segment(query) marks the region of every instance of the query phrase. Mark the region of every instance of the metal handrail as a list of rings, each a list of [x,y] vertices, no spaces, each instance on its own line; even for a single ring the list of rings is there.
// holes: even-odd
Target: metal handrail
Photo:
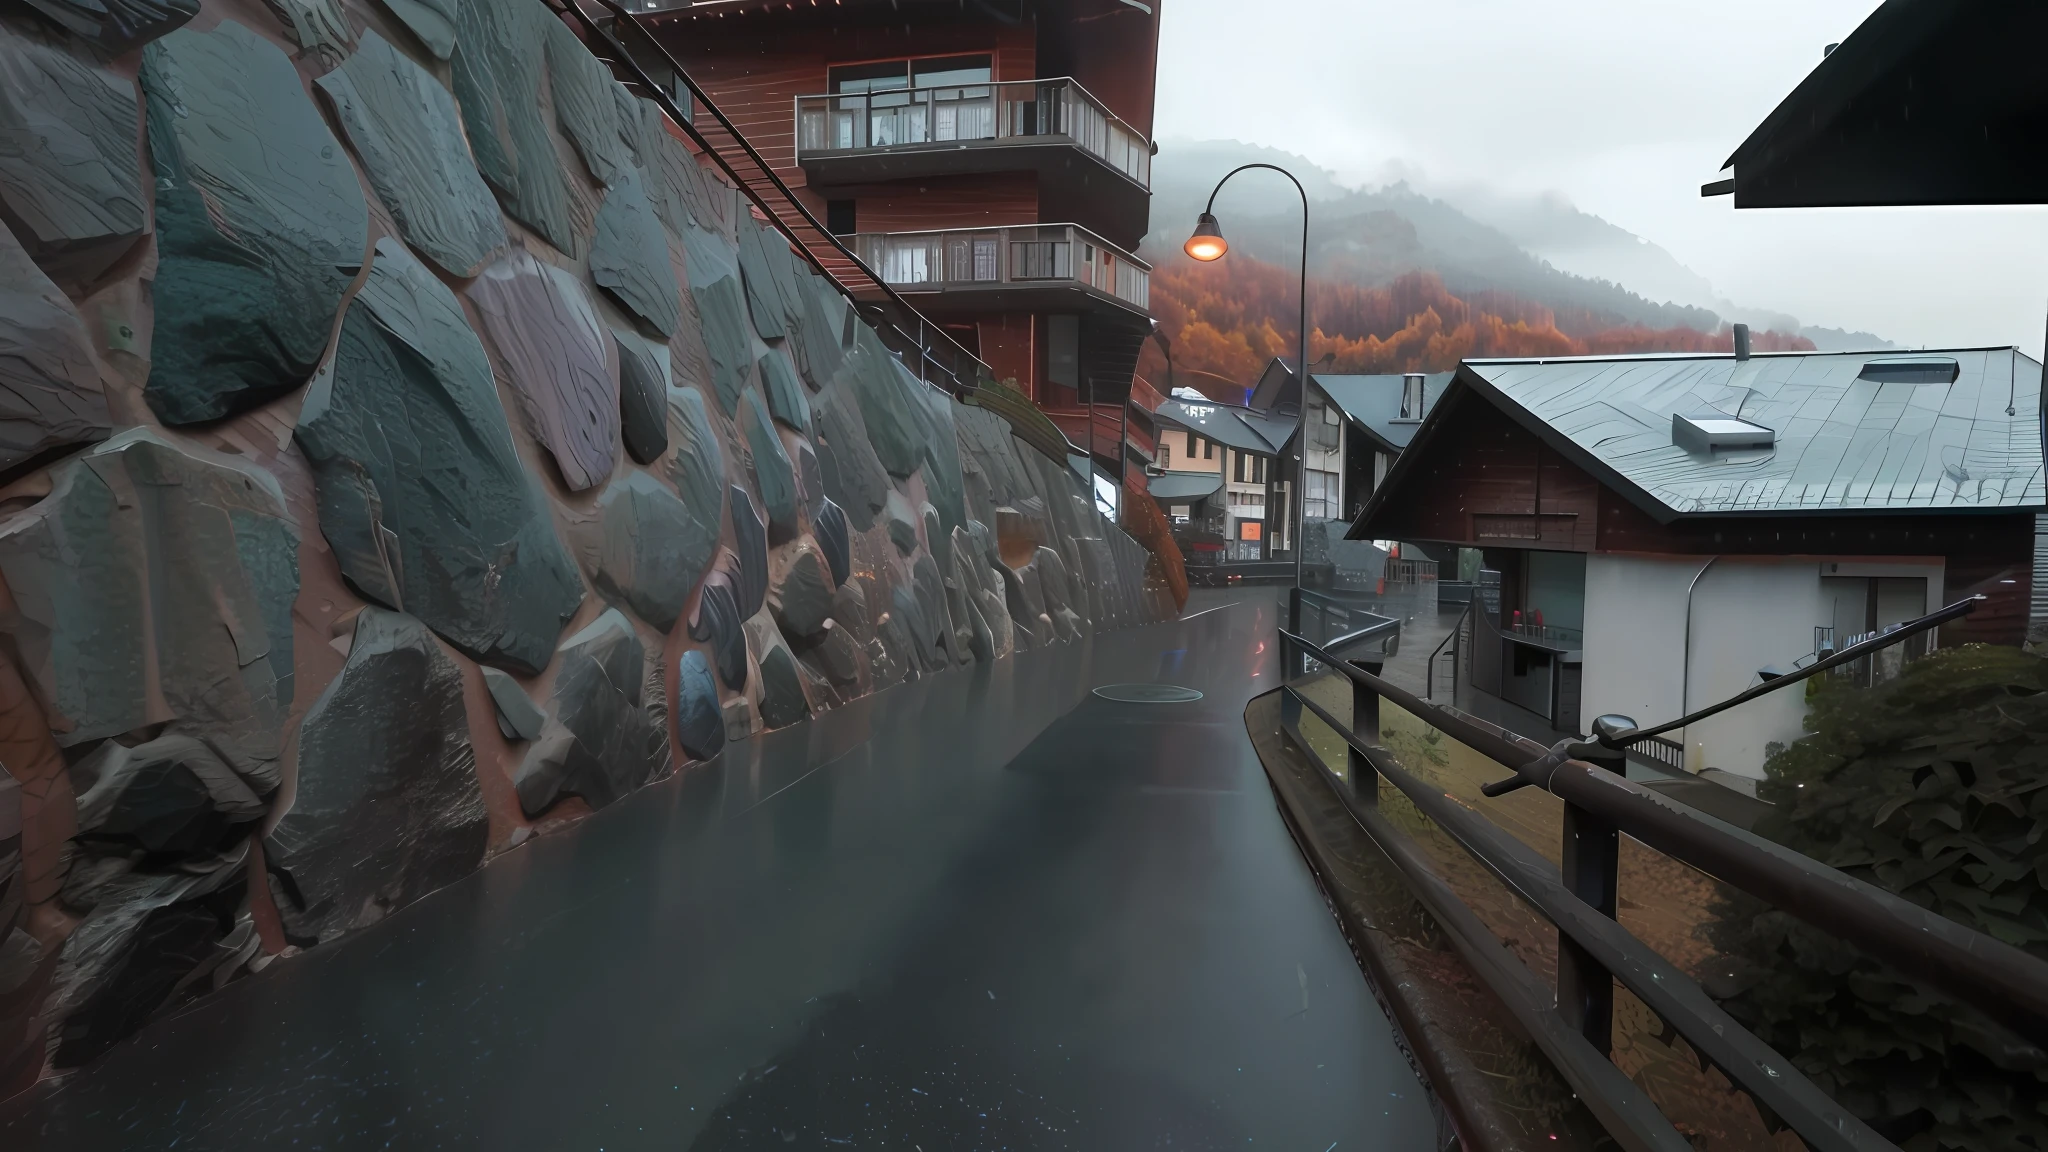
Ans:
[[[874,306],[845,285],[749,181],[742,177],[724,153],[710,143],[692,117],[684,113],[667,90],[651,77],[634,54],[613,34],[612,28],[630,27],[675,75],[808,226],[870,279],[885,300],[916,320],[918,331],[914,336],[887,315],[876,328],[894,333],[911,347],[897,350],[900,355],[914,350],[919,360],[914,373],[928,384],[938,385],[925,375],[928,368],[943,374],[952,384],[947,390],[961,396],[979,387],[981,378],[993,379],[993,371],[873,273],[801,201],[703,89],[634,14],[615,0],[593,0],[613,16],[608,26],[583,9],[583,0],[546,0],[551,11],[571,17],[583,27],[586,47],[595,42],[610,47],[615,55],[600,58],[616,70],[622,70],[706,153],[799,253],[865,317],[874,322]],[[939,362],[933,351],[950,352],[951,366]]]
[[[1450,835],[1472,856],[1586,952],[1763,1107],[1795,1130],[1815,1152],[1864,1152],[1895,1147],[1805,1078],[1787,1059],[1742,1027],[1691,979],[1610,917],[1590,905],[1567,887],[1558,869],[1494,823],[1401,768],[1383,749],[1367,744],[1319,705],[1289,685],[1284,690],[1335,731],[1382,776],[1395,786],[1426,816]]]
[[[1518,775],[1658,851],[1720,879],[1886,961],[1897,970],[1987,1014],[2030,1042],[2048,1046],[2048,962],[1808,857],[1630,782],[1620,775],[1566,755],[1620,755],[1597,744],[1566,743],[1530,759],[1537,746],[1508,739],[1455,712],[1427,702],[1369,672],[1333,658],[1306,639],[1282,630],[1281,637],[1374,693],[1399,705],[1477,752],[1506,766],[1520,765]],[[1635,737],[1653,735],[1668,725],[1626,734]],[[1903,639],[1911,632],[1903,629],[1880,639]]]
[[[1466,618],[1472,611],[1472,604],[1468,602],[1465,608],[1454,622],[1451,629],[1432,652],[1425,666],[1426,677],[1425,682],[1426,698],[1433,700],[1434,672],[1436,661],[1446,646],[1458,637]],[[1453,676],[1453,697],[1455,701],[1456,687],[1456,665],[1454,651]]]

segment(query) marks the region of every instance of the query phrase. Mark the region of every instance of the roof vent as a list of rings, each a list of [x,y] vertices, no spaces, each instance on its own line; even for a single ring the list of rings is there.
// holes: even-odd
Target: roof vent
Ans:
[[[1858,379],[1887,383],[1930,383],[1951,384],[1959,377],[1959,363],[1954,357],[1922,355],[1874,358],[1866,362],[1858,375]]]
[[[1718,414],[1695,417],[1673,414],[1672,440],[1675,445],[1689,452],[1707,454],[1720,450],[1771,448],[1775,443],[1775,430],[1739,418]]]

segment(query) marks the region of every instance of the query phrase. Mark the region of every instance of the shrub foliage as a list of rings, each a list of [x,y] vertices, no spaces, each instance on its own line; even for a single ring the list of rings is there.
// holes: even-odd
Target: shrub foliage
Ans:
[[[1824,683],[1811,695],[1810,735],[1772,755],[1758,795],[1777,806],[1757,832],[2004,942],[2048,959],[2048,660],[2011,648],[1968,645],[1931,654],[1893,681],[1868,689]],[[1733,901],[1719,910],[1714,940],[1738,970],[1726,1007],[1833,1096],[1910,1152],[2048,1149],[2048,1056],[1987,1018],[1901,976],[1881,961],[1784,914]]]

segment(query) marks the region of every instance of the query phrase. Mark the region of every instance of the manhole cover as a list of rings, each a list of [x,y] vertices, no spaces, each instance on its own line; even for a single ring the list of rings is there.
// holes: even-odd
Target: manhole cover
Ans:
[[[1114,701],[1136,703],[1181,703],[1199,701],[1204,696],[1200,691],[1170,684],[1148,683],[1130,683],[1100,686],[1094,690],[1094,695]]]

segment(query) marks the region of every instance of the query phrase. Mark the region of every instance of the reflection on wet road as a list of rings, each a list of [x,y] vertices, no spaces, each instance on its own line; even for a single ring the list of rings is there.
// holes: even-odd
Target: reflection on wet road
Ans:
[[[910,684],[728,750],[722,762],[631,797],[566,832],[535,842],[356,937],[291,960],[151,1028],[59,1086],[0,1107],[0,1147],[69,1149],[162,1148],[831,1149],[1425,1149],[1433,1128],[1420,1090],[1283,825],[1242,727],[1243,702],[1272,684],[1273,601],[1263,593],[1226,609]],[[1198,703],[1124,704],[1091,695],[1095,685],[1163,680],[1201,690]]]

